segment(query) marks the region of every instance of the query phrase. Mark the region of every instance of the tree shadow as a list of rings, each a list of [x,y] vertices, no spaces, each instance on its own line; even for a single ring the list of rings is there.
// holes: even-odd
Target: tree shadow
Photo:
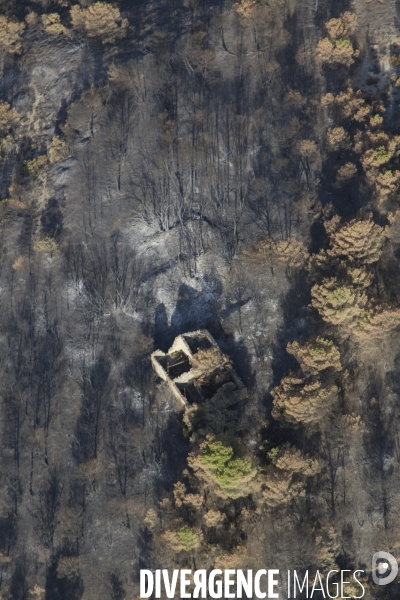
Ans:
[[[61,234],[63,226],[63,214],[61,210],[58,201],[54,198],[49,199],[45,208],[42,212],[40,219],[41,225],[41,232],[44,237],[50,237],[58,240]]]
[[[27,254],[31,244],[31,240],[35,227],[34,218],[30,211],[23,216],[21,229],[19,237],[18,242],[21,252]]]
[[[161,302],[157,307],[155,313],[154,339],[157,347],[164,351],[168,350],[172,344],[175,337],[183,333],[200,329],[208,329],[213,336],[217,337],[222,332],[219,313],[223,287],[214,269],[203,277],[201,292],[184,283],[180,285],[174,311],[169,325],[165,305]]]
[[[232,360],[235,371],[242,381],[245,386],[250,390],[255,385],[256,381],[254,371],[252,367],[251,357],[242,339],[235,340],[232,334],[228,334],[222,331],[220,335],[215,338],[222,352],[228,355]]]
[[[56,135],[62,135],[63,133],[61,126],[65,124],[67,120],[68,116],[68,110],[69,106],[66,100],[64,99],[63,99],[59,110],[56,117],[55,129],[54,130]]]
[[[272,368],[273,376],[271,382],[271,389],[276,386],[289,371],[298,368],[298,363],[293,356],[288,353],[286,349],[288,343],[295,340],[298,341],[309,338],[316,334],[315,327],[312,321],[309,317],[309,311],[308,306],[311,300],[310,290],[306,278],[306,272],[299,272],[293,276],[293,280],[292,285],[286,294],[281,298],[281,304],[283,315],[283,321],[277,332],[276,342],[272,350],[273,355]],[[265,404],[271,407],[271,399],[270,390],[265,394]]]
[[[13,512],[9,512],[7,516],[0,518],[0,548],[3,553],[7,555],[9,554],[12,545],[15,543],[17,535],[17,531],[15,514]]]
[[[180,284],[175,309],[171,317],[171,324],[169,326],[167,312],[163,302],[158,305],[155,312],[154,337],[156,347],[166,352],[171,346],[176,336],[186,332],[201,329],[207,329],[215,339],[222,352],[226,354],[232,359],[235,370],[246,386],[250,389],[255,383],[255,378],[251,363],[251,357],[242,339],[235,340],[234,336],[225,332],[221,324],[221,318],[226,315],[226,310],[221,309],[221,299],[223,291],[223,286],[217,275],[217,271],[213,270],[203,277],[201,292],[186,284]],[[229,307],[229,313],[238,309],[241,304],[237,303],[235,307]]]
[[[170,336],[167,312],[164,303],[160,303],[156,308],[155,312],[154,323],[154,342],[156,347],[166,352],[170,346]]]
[[[138,556],[138,569],[134,571],[133,576],[133,581],[139,582],[139,575],[140,569],[147,569],[151,566],[153,562],[152,555],[152,541],[153,537],[150,531],[145,527],[144,527],[139,530],[139,532],[136,543],[136,552]]]
[[[160,481],[162,488],[171,491],[174,483],[180,479],[183,469],[187,468],[187,458],[190,448],[190,442],[183,436],[181,417],[181,413],[171,413],[171,414],[162,432],[163,439],[162,442],[162,450],[166,458],[163,462],[163,469]]]
[[[60,574],[57,574],[57,570],[58,564],[63,552],[59,551],[49,567],[46,584],[46,600],[63,600],[67,598],[70,600],[81,600],[84,590],[83,580],[78,572],[64,577],[60,577]]]
[[[27,598],[28,592],[28,584],[27,580],[29,572],[29,564],[27,556],[23,554],[18,556],[15,562],[14,570],[11,581],[10,590],[10,597],[14,600],[23,600]]]

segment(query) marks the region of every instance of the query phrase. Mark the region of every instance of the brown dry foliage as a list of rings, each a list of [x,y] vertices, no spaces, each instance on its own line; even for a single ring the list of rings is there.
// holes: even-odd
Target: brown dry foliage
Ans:
[[[326,231],[328,235],[331,235],[339,229],[341,222],[341,218],[339,215],[335,214],[332,216],[325,215],[324,222],[323,224]]]
[[[327,63],[333,66],[343,66],[350,67],[359,54],[359,51],[354,49],[350,38],[353,36],[356,28],[357,20],[356,16],[349,12],[345,12],[338,18],[332,19],[326,23],[326,29],[329,37],[323,39],[317,44],[316,53],[317,60],[321,63]]]
[[[321,97],[321,105],[325,108],[331,107],[333,105],[335,98],[331,92],[328,93]]]
[[[400,55],[398,54],[393,54],[391,57],[391,63],[393,67],[399,67],[400,65]]]
[[[291,503],[294,499],[300,499],[305,497],[305,486],[303,481],[298,481],[294,480],[292,474],[286,471],[279,471],[277,470],[270,473],[267,478],[263,492],[263,498],[266,505],[267,509],[272,510],[286,506]]]
[[[274,466],[279,469],[292,473],[300,474],[306,476],[313,476],[319,472],[320,468],[318,461],[307,456],[303,455],[301,451],[293,446],[286,449],[278,457],[274,462]]]
[[[202,495],[200,494],[194,494],[190,493],[185,495],[184,502],[183,500],[184,505],[193,507],[194,509],[199,510],[202,506],[204,500]]]
[[[79,558],[76,556],[61,556],[58,562],[57,569],[57,578],[61,579],[66,578],[72,579],[76,577],[79,572]]]
[[[214,564],[214,569],[220,569],[223,571],[229,569],[237,569],[242,568],[246,557],[246,549],[242,546],[237,546],[235,551],[233,552],[222,554],[215,559]]]
[[[0,47],[4,50],[9,53],[20,54],[22,46],[21,40],[21,36],[25,28],[25,24],[8,19],[5,15],[0,15]]]
[[[387,218],[388,216],[389,225],[385,229],[385,235],[388,239],[394,243],[400,243],[400,210],[396,210],[396,211],[388,213]]]
[[[324,321],[333,325],[348,327],[354,326],[362,314],[367,302],[367,297],[365,293],[349,283],[342,283],[336,277],[324,279],[321,285],[314,285],[311,290],[312,301],[311,304],[317,310]]]
[[[59,13],[51,13],[46,15],[42,15],[41,20],[42,18],[42,23],[46,32],[54,35],[67,34],[69,33],[68,29],[64,27],[61,23],[61,19]]]
[[[295,269],[303,268],[308,260],[309,254],[307,249],[303,243],[295,238],[290,237],[285,240],[275,242],[273,248],[275,253],[280,261],[285,263],[289,267]]]
[[[328,256],[325,249],[321,249],[319,252],[311,255],[307,267],[311,280],[318,281],[328,273],[332,272],[336,269],[338,265],[338,261]]]
[[[375,176],[375,184],[379,197],[379,201],[384,201],[390,194],[395,192],[398,190],[400,181],[400,170],[392,170],[386,169],[382,172],[378,171]]]
[[[336,128],[331,128],[327,130],[327,139],[330,149],[334,151],[338,151],[344,149],[349,149],[351,145],[351,141],[349,136],[343,127],[334,127]]]
[[[305,374],[315,374],[326,369],[331,368],[335,370],[340,370],[341,366],[340,353],[338,349],[332,341],[319,337],[301,346],[298,342],[289,343],[286,348],[288,353],[293,355],[299,363],[302,370]]]
[[[307,99],[301,95],[301,93],[297,90],[290,89],[285,96],[285,104],[291,109],[299,110],[303,109],[307,102]]]
[[[328,21],[325,26],[328,33],[331,39],[335,40],[340,38],[344,38],[355,33],[357,25],[357,19],[356,15],[347,11],[338,18],[333,18]]]
[[[336,557],[339,555],[340,550],[340,546],[338,542],[338,536],[333,526],[328,529],[327,527],[323,532],[320,528],[317,529],[318,533],[315,537],[316,562],[326,571],[337,569]],[[358,592],[359,588],[355,587],[354,591],[354,595],[348,597],[355,597]],[[346,587],[346,593],[352,593],[347,585]]]
[[[384,145],[386,150],[389,150],[389,145],[392,152],[396,149],[396,140],[398,144],[399,137],[395,136],[390,136],[385,132],[380,130],[376,130],[365,129],[365,140],[368,145],[377,149]],[[390,142],[393,144],[390,147]]]
[[[293,500],[305,497],[305,483],[307,478],[315,475],[319,472],[320,468],[318,461],[302,454],[301,451],[294,447],[290,447],[281,452],[279,451],[277,459],[273,461],[273,466],[268,468],[263,491],[263,498],[268,509],[272,510],[290,504]]]
[[[206,385],[212,381],[222,381],[225,377],[228,370],[232,369],[232,363],[228,356],[224,355],[216,348],[213,347],[208,349],[200,350],[193,357],[195,365],[192,367],[191,372],[195,379],[198,386]]]
[[[184,550],[184,547],[182,543],[178,539],[175,531],[166,531],[160,536],[162,541],[169,549],[174,551],[177,552]]]
[[[182,482],[178,482],[174,484],[173,493],[176,507],[181,507],[182,505],[195,507],[193,508],[198,509],[203,505],[203,497],[199,494],[187,493],[186,485]]]
[[[187,491],[186,488],[185,484],[182,482],[178,482],[174,484],[173,493],[176,507],[177,506],[178,507],[182,506],[185,495]]]
[[[3,552],[0,552],[0,565],[3,566],[10,563],[12,561],[11,557],[7,555]]]
[[[151,531],[157,527],[159,520],[156,511],[153,509],[148,509],[145,516],[144,521],[144,522],[146,526]]]
[[[356,437],[360,438],[365,431],[365,425],[362,420],[361,416],[356,414],[343,414],[337,422],[336,427],[339,436],[342,441],[349,443],[354,443]]]
[[[273,406],[272,414],[274,418],[285,421],[293,425],[306,424],[318,424],[331,409],[337,396],[337,389],[336,385],[330,385],[325,388],[317,378],[305,379],[297,377],[291,375],[282,379],[281,383],[271,391],[273,398]]]
[[[363,93],[359,90],[356,91],[351,88],[347,88],[347,90],[341,92],[336,96],[330,93],[324,95],[321,99],[322,105],[328,108],[334,108],[339,109],[342,117],[346,119],[353,119],[357,122],[364,122],[371,113],[372,107],[366,103]]]
[[[327,63],[332,60],[332,56],[334,45],[328,38],[323,38],[318,44],[316,50],[316,56],[319,62],[323,63]]]
[[[238,13],[239,14],[243,17],[247,17],[251,15],[253,11],[257,6],[258,2],[258,0],[241,0],[238,2],[234,4],[235,8]]]
[[[347,162],[342,166],[338,170],[336,176],[335,186],[340,187],[348,182],[356,176],[357,172],[357,168],[355,164],[351,162]]]
[[[14,127],[19,123],[20,119],[19,115],[15,108],[11,108],[8,102],[0,101],[0,134],[3,135],[7,133]]]
[[[364,349],[376,351],[376,346],[384,341],[388,339],[389,335],[397,329],[400,325],[400,309],[395,309],[388,307],[380,306],[364,313],[353,333],[353,337]]]
[[[52,140],[48,152],[49,159],[52,164],[56,163],[63,160],[69,156],[69,150],[67,142],[61,136],[55,135]]]
[[[128,21],[121,18],[119,9],[110,4],[103,2],[97,2],[85,10],[77,5],[73,6],[70,11],[73,28],[85,31],[89,38],[101,38],[103,43],[114,43],[116,39],[124,37],[128,27]]]
[[[387,146],[383,145],[375,149],[370,147],[362,156],[360,160],[364,170],[366,174],[367,179],[371,183],[373,183],[377,173],[376,169],[389,162],[394,155],[395,147],[393,143],[392,143]]]
[[[378,261],[381,255],[384,241],[384,229],[373,222],[371,213],[364,220],[353,219],[341,227],[331,235],[330,240],[331,249],[327,251],[329,256],[343,258],[352,263],[365,264],[371,264]]]
[[[322,63],[326,63],[332,66],[341,66],[350,67],[359,55],[359,51],[354,49],[350,40],[338,40],[332,43],[328,38],[325,38],[319,42],[316,49],[316,56],[318,61]]]
[[[37,584],[34,585],[33,589],[29,590],[28,595],[29,600],[44,600],[46,592],[46,590]]]
[[[251,262],[253,266],[265,268],[266,260],[277,260],[286,266],[292,269],[300,269],[305,266],[309,257],[308,251],[303,242],[293,237],[290,237],[285,240],[275,241],[271,238],[265,238],[261,240],[250,250],[245,250],[242,257]]]
[[[312,140],[306,139],[302,139],[297,144],[297,150],[300,155],[304,158],[311,159],[317,155],[318,149],[316,142]]]
[[[204,520],[207,526],[210,527],[218,527],[222,526],[225,518],[225,515],[218,510],[210,510],[204,514]]]
[[[365,290],[371,285],[373,278],[372,273],[368,271],[364,268],[354,267],[347,267],[346,272],[347,275],[351,281],[352,285],[359,290]]]

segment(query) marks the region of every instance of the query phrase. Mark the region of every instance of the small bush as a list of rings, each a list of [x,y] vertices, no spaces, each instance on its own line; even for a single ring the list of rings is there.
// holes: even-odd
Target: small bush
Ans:
[[[391,63],[393,67],[399,67],[400,65],[400,56],[399,54],[395,54],[391,56]]]
[[[60,15],[57,13],[53,13],[46,15],[42,15],[42,23],[44,27],[46,32],[56,35],[64,34],[68,34],[68,30],[61,24]]]
[[[373,155],[373,159],[375,163],[383,164],[389,161],[391,157],[391,155],[389,151],[383,146],[379,146],[374,152]]]
[[[36,158],[38,159],[27,160],[22,163],[22,175],[25,177],[32,177],[33,179],[37,178],[40,172],[47,163],[47,156],[43,155]]]
[[[339,168],[337,172],[336,179],[336,187],[340,187],[350,181],[357,173],[357,169],[355,163],[348,162]]]
[[[381,125],[383,122],[383,118],[381,115],[377,114],[374,115],[374,116],[370,118],[370,124],[372,127],[376,127]]]
[[[33,589],[29,591],[29,595],[28,596],[29,600],[44,600],[45,596],[45,589],[36,584]]]
[[[68,145],[64,139],[57,135],[53,137],[48,153],[49,159],[52,164],[56,163],[68,157],[69,153]]]
[[[0,101],[0,134],[4,135],[10,131],[14,127],[19,123],[20,119],[19,115],[15,108],[11,108],[7,102]]]
[[[48,254],[52,257],[54,256],[58,249],[58,245],[56,241],[54,239],[50,238],[44,238],[40,240],[35,244],[35,251],[39,253]]]
[[[208,527],[219,527],[223,524],[224,516],[220,511],[216,510],[209,510],[206,514],[205,512],[204,518],[205,522]]]
[[[193,530],[186,525],[177,531],[166,531],[162,534],[161,538],[166,545],[173,550],[177,552],[184,550],[189,552],[198,546],[200,540],[199,536],[192,531]]]
[[[75,556],[61,556],[58,562],[57,569],[57,578],[61,579],[65,578],[69,579],[73,579],[78,576],[79,572],[79,558]]]
[[[181,529],[177,531],[176,535],[179,541],[182,545],[186,551],[192,550],[199,545],[199,537],[197,534],[193,533],[192,529],[185,525]]]

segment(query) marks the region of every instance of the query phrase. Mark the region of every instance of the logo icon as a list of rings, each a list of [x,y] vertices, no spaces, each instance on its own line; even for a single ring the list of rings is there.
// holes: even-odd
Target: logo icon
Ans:
[[[392,582],[396,577],[398,573],[398,564],[395,558],[389,553],[384,551],[380,551],[375,553],[372,559],[372,578],[375,584],[383,586],[388,584]]]

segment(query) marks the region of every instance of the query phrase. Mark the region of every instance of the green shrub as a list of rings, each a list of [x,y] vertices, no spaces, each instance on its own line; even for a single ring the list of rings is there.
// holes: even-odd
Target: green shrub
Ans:
[[[193,549],[198,546],[199,542],[199,536],[193,532],[191,528],[186,525],[176,532],[176,536],[179,541],[187,552]]]
[[[346,50],[350,48],[353,49],[352,45],[350,40],[346,39],[338,39],[336,42],[336,47],[342,50]]]
[[[373,158],[376,163],[378,163],[382,164],[387,162],[390,160],[391,156],[390,152],[383,146],[379,146],[374,152],[373,154]]]
[[[203,444],[200,457],[200,463],[206,472],[228,497],[235,498],[248,495],[251,491],[250,486],[251,481],[255,478],[257,471],[248,460],[238,456],[238,449],[235,450],[232,446],[225,442],[212,438]]]

